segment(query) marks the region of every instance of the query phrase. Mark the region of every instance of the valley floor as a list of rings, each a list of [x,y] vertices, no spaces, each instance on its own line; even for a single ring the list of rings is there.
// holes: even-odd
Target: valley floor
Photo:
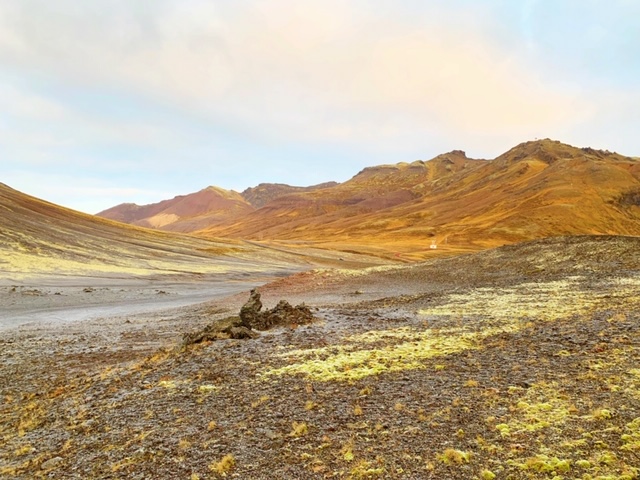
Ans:
[[[184,478],[298,479],[319,478],[478,479],[638,479],[640,463],[640,237],[579,237],[553,239],[404,267],[386,266],[363,270],[318,269],[278,280],[260,288],[267,308],[282,299],[311,306],[317,321],[270,330],[254,340],[223,340],[181,348],[181,335],[236,313],[247,298],[246,292],[194,306],[55,325],[26,325],[4,331],[0,343],[0,474],[8,478]]]

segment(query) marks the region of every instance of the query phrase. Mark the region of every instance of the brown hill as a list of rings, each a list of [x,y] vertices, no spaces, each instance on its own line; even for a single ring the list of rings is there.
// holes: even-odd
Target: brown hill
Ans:
[[[438,183],[461,171],[472,170],[484,162],[477,160],[469,160],[463,152],[455,151],[448,154],[441,155],[428,162],[417,161],[412,163],[403,163],[366,168],[348,181],[327,189],[320,189],[310,192],[294,193],[278,197],[260,209],[245,216],[229,227],[222,226],[215,228],[225,235],[265,239],[301,239],[306,240],[324,238],[320,230],[327,227],[327,233],[335,233],[348,239],[351,233],[338,225],[344,223],[351,230],[364,227],[360,224],[369,215],[407,203],[412,202],[428,193]],[[378,231],[376,225],[372,225],[371,231]],[[311,236],[306,235],[314,231]],[[206,229],[210,232],[215,229]]]
[[[179,232],[191,232],[213,226],[230,224],[274,199],[287,194],[307,192],[335,186],[337,182],[329,182],[309,187],[299,187],[273,183],[262,183],[255,187],[247,189],[241,193],[212,186],[191,194],[177,196],[172,199],[142,206],[132,203],[125,203],[100,212],[96,216],[144,227]]]
[[[328,182],[308,187],[304,187],[292,186],[284,184],[274,183],[262,183],[255,187],[245,189],[241,194],[244,199],[255,208],[260,208],[274,199],[288,194],[305,192],[332,187],[339,184],[336,182]]]
[[[67,209],[22,193],[0,183],[0,271],[4,278],[22,278],[40,274],[71,275],[143,276],[161,273],[210,273],[222,271],[226,255],[232,255],[236,264],[242,263],[240,257],[253,249],[233,240],[210,240],[130,226]]]
[[[503,244],[551,236],[579,234],[640,234],[640,161],[606,151],[576,148],[550,139],[520,144],[492,161],[470,160],[459,150],[426,161],[367,168],[348,181],[333,188],[282,196],[227,226],[220,225],[202,230],[202,234],[244,238],[312,241],[338,248],[349,248],[354,245],[383,246],[412,258],[420,258],[427,255],[480,249]],[[429,247],[436,243],[436,250]]]
[[[252,211],[253,207],[237,192],[210,186],[200,191],[187,195],[176,196],[172,199],[142,206],[130,203],[122,204],[96,214],[101,217],[144,227],[180,232],[189,232],[204,228],[209,226],[228,223]]]

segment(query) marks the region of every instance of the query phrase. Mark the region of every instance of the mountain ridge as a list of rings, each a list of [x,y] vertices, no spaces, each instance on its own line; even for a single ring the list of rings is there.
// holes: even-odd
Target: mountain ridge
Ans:
[[[640,235],[640,210],[637,205],[637,194],[640,190],[640,162],[633,158],[602,150],[580,149],[551,139],[521,143],[493,160],[470,160],[460,151],[441,155],[420,165],[415,163],[363,170],[351,179],[331,190],[334,198],[344,189],[340,206],[326,198],[314,199],[308,194],[299,196],[297,209],[289,197],[286,205],[277,199],[260,211],[251,213],[241,221],[227,227],[208,228],[199,234],[243,238],[276,238],[289,241],[332,239],[330,243],[379,244],[416,259],[434,254],[431,244],[447,251],[477,250],[505,244],[558,235],[589,234]],[[438,174],[427,174],[426,165]]]
[[[198,235],[263,240],[299,241],[331,244],[386,245],[388,249],[419,258],[435,253],[432,246],[451,251],[473,250],[549,236],[581,234],[609,234],[640,235],[640,160],[605,150],[574,147],[555,140],[545,139],[520,143],[492,160],[470,159],[463,150],[453,150],[426,161],[419,160],[366,167],[347,181],[322,188],[291,187],[280,184],[260,184],[273,186],[268,195],[262,195],[257,205],[213,222],[200,222],[189,232]],[[259,186],[239,194],[246,200],[246,192],[254,193]]]

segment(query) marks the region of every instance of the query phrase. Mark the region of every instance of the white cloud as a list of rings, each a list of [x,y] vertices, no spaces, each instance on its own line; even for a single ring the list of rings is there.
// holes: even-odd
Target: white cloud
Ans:
[[[523,135],[544,125],[550,129],[575,122],[579,114],[576,99],[557,90],[518,59],[511,46],[499,45],[487,33],[487,29],[474,26],[475,16],[439,6],[411,23],[403,16],[364,7],[367,3],[330,0],[239,2],[236,7],[200,0],[159,2],[144,10],[121,2],[67,2],[25,2],[23,7],[4,8],[0,56],[24,67],[43,68],[66,81],[117,86],[146,95],[270,137],[317,141],[392,141],[406,134],[407,126],[417,135],[422,131],[505,133]]]
[[[147,114],[140,116],[139,112],[129,117],[124,114],[110,118],[108,114],[94,111],[100,106],[90,109],[57,100],[55,96],[34,92],[27,83],[20,85],[8,79],[0,84],[0,147],[6,151],[8,157],[23,164],[40,165],[70,165],[87,166],[100,160],[85,155],[72,154],[74,150],[89,149],[113,146],[124,146],[162,150],[182,146],[190,135],[188,132],[176,128],[162,119],[157,119]],[[113,158],[114,165],[124,162],[127,158]]]

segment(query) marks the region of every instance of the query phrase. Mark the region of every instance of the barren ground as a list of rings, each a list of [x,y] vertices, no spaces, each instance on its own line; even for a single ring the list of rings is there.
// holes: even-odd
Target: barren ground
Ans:
[[[25,324],[4,330],[0,344],[0,474],[7,478],[255,479],[362,478],[434,479],[638,479],[640,460],[640,243],[639,237],[574,237],[541,241],[405,267],[377,267],[367,270],[319,269],[278,280],[260,288],[267,308],[281,299],[311,305],[318,320],[309,325],[286,327],[263,333],[257,340],[223,340],[180,349],[181,334],[236,313],[248,295],[241,293],[198,305],[123,316],[104,316],[80,322]],[[49,285],[37,295],[6,285],[0,297],[37,302],[61,286]],[[111,290],[77,291],[66,285],[70,296],[111,295]],[[156,285],[147,285],[142,295],[165,297]]]

